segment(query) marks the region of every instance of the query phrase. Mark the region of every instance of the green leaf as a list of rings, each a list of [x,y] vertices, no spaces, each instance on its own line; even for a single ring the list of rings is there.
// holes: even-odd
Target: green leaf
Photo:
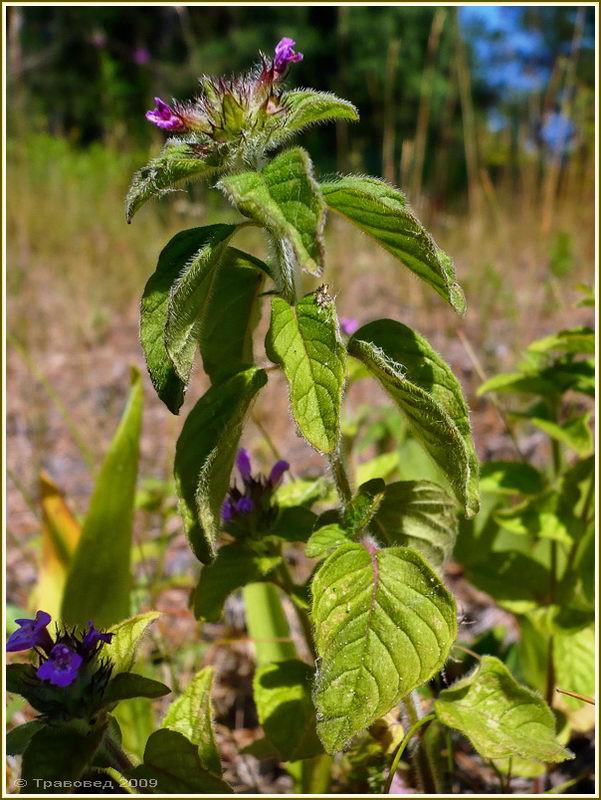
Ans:
[[[596,661],[595,628],[594,623],[575,631],[566,630],[553,636],[553,659],[555,671],[555,682],[557,687],[587,696],[595,696],[595,665]],[[583,708],[582,702],[566,696],[561,696],[560,706],[571,716],[576,712]],[[581,731],[584,726],[576,725]]]
[[[274,236],[281,252],[283,273],[277,281],[281,289],[293,285],[298,267],[314,275],[320,275],[323,270],[323,232],[326,210],[318,185],[313,176],[313,168],[307,152],[300,148],[293,148],[279,155],[264,167],[262,172],[245,172],[223,177],[217,186],[241,213],[262,225]]]
[[[449,481],[469,517],[477,513],[479,507],[478,484],[478,462],[471,434],[468,409],[459,383],[446,363],[417,332],[398,322],[390,320],[380,320],[361,327],[351,338],[348,345],[349,352],[364,363],[404,413],[413,433]]]
[[[198,748],[198,755],[203,768],[220,777],[222,773],[220,758],[215,739],[213,728],[213,712],[211,700],[211,693],[214,674],[214,667],[205,667],[196,674],[180,697],[171,703],[162,724],[162,728],[178,732]]]
[[[323,195],[329,207],[344,216],[373,238],[409,269],[427,283],[462,316],[466,309],[464,294],[456,280],[453,262],[436,244],[428,232],[414,215],[401,191],[376,178],[357,176],[345,176],[321,184]]]
[[[227,491],[244,420],[252,399],[267,380],[267,374],[261,369],[252,368],[236,374],[219,384],[210,388],[194,407],[186,419],[176,446],[175,465],[175,475],[180,511],[190,543],[195,555],[202,563],[215,559],[215,542],[220,529],[221,506]]]
[[[331,488],[325,478],[320,477],[312,479],[301,479],[291,480],[284,483],[277,489],[275,496],[275,502],[281,508],[287,508],[297,506],[304,506],[308,507],[317,501],[324,500],[331,492]]]
[[[209,376],[212,383],[218,383],[241,369],[253,364],[253,348],[252,333],[259,320],[260,310],[258,299],[265,277],[269,273],[267,265],[258,259],[229,246],[219,263],[212,285],[203,319],[198,331],[200,349],[204,370]]]
[[[62,621],[71,624],[83,624],[92,618],[98,627],[106,627],[127,617],[130,613],[131,563],[132,534],[143,403],[142,381],[138,369],[132,369],[131,389],[125,411],[96,480],[80,539],[70,564],[62,605]]]
[[[552,380],[548,379],[539,373],[532,373],[515,372],[511,373],[502,373],[494,376],[480,385],[477,391],[477,396],[481,396],[487,393],[494,392],[514,392],[545,395],[551,395],[557,392],[557,388]]]
[[[127,672],[120,672],[109,683],[103,696],[102,705],[107,705],[128,699],[138,697],[154,699],[166,695],[171,691],[169,687],[160,682],[135,673]]]
[[[253,694],[258,713],[259,720],[269,741],[276,747],[284,761],[293,761],[315,757],[324,751],[316,733],[316,721],[311,692],[314,671],[305,662],[294,659],[264,665],[256,670],[253,685]]]
[[[306,542],[310,535],[318,517],[309,509],[304,506],[299,505],[280,508],[277,518],[269,530],[268,535],[289,542]]]
[[[369,460],[358,465],[356,472],[356,483],[360,485],[375,479],[384,479],[388,478],[396,471],[399,466],[399,453],[395,451],[390,453],[383,453]]]
[[[585,326],[580,326],[569,329],[562,330],[557,333],[532,342],[528,347],[528,351],[535,353],[561,352],[567,354],[595,354],[595,333],[592,328]]]
[[[440,568],[452,553],[457,534],[457,524],[456,507],[454,500],[446,491],[437,485],[428,481],[404,481],[394,483],[387,486],[380,506],[372,522],[374,534],[379,535],[385,545],[399,545],[414,548],[434,567]]]
[[[214,775],[203,767],[199,755],[199,748],[179,732],[160,728],[152,734],[148,740],[144,755],[144,763],[130,771],[126,776],[131,779],[152,779],[158,782],[152,792],[171,794],[227,794],[232,793],[231,787],[218,777]]]
[[[317,450],[324,453],[331,453],[337,448],[340,436],[340,413],[345,373],[346,354],[338,333],[335,311],[331,303],[319,305],[315,294],[304,296],[294,308],[281,298],[275,297],[272,302],[271,324],[266,341],[266,350],[269,358],[282,366],[289,383],[291,404],[294,417],[303,436]]]
[[[264,575],[260,558],[248,548],[238,543],[234,543],[221,547],[214,562],[203,567],[194,596],[194,609],[196,617],[211,622],[218,622],[221,618],[225,601],[230,594],[248,584],[262,580]]]
[[[193,145],[175,139],[167,141],[160,154],[134,175],[126,200],[126,215],[129,223],[136,212],[150,199],[154,197],[158,198],[169,192],[182,183],[193,179],[208,178],[214,175],[217,171],[217,167],[204,161],[196,152]]]
[[[574,757],[570,752],[557,743],[555,736],[555,719],[551,710],[537,693],[517,683],[505,665],[496,658],[484,655],[479,666],[468,676],[441,692],[434,705],[437,716],[446,725],[463,733],[482,757],[492,759],[514,756],[544,762],[560,762]]]
[[[6,739],[6,756],[22,755],[29,743],[32,737],[39,731],[45,727],[42,721],[35,719],[13,728],[7,732]]]
[[[183,231],[174,236],[161,252],[156,270],[146,284],[141,302],[140,317],[140,338],[152,382],[160,398],[167,406],[172,413],[177,414],[183,402],[187,378],[183,380],[177,373],[166,348],[164,335],[168,317],[170,295],[181,274],[186,271],[190,264],[194,264],[199,254],[211,250],[210,243],[231,237],[236,229],[235,225],[213,225]]]
[[[521,462],[497,461],[482,463],[480,471],[480,489],[481,493],[504,494],[538,494],[544,489],[544,479],[542,475],[536,468],[529,464]]]
[[[386,485],[382,479],[376,478],[361,484],[356,493],[345,509],[342,519],[342,527],[350,533],[351,537],[355,537],[367,527],[377,511],[382,502]]]
[[[352,737],[368,727],[376,719],[385,714],[412,690],[428,680],[443,667],[457,632],[456,611],[453,598],[420,555],[406,548],[377,549],[368,538],[360,544],[351,543],[340,546],[321,566],[314,577],[312,588],[316,647],[321,661],[314,697],[318,713],[318,732],[327,752],[333,753],[345,748]]]
[[[113,635],[110,646],[110,651],[106,651],[113,665],[113,675],[123,672],[129,672],[134,664],[137,649],[150,624],[160,617],[159,612],[152,611],[137,615],[114,626],[110,630]]]
[[[33,794],[37,793],[50,794],[56,793],[57,789],[52,783],[57,780],[64,786],[67,782],[79,779],[91,762],[104,736],[105,727],[98,728],[86,735],[72,727],[58,726],[45,726],[32,737],[23,755],[21,778],[28,783],[20,790],[24,794]]]
[[[203,338],[203,329],[208,319],[210,299],[214,291],[214,283],[219,273],[222,259],[226,251],[227,245],[237,227],[230,225],[217,225],[210,228],[200,247],[184,267],[178,279],[171,289],[164,333],[164,338],[166,350],[180,379],[187,385],[190,376],[197,345]]]
[[[268,127],[270,134],[268,144],[270,148],[278,146],[296,133],[312,125],[337,120],[354,122],[359,120],[359,114],[354,105],[330,92],[322,92],[305,89],[298,89],[282,93],[280,101],[281,111],[274,115],[274,123]]]
[[[593,437],[590,425],[591,412],[585,412],[560,424],[544,419],[536,417],[528,417],[530,422],[553,439],[558,441],[573,450],[581,457],[585,457],[593,453]]]
[[[319,528],[312,533],[305,548],[305,555],[309,558],[317,558],[321,559],[326,557],[340,546],[351,541],[348,533],[339,524],[333,523]]]

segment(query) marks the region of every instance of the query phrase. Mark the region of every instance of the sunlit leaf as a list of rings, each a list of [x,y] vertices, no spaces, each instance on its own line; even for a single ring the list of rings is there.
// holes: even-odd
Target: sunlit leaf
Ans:
[[[387,712],[412,690],[436,674],[444,664],[456,635],[456,612],[453,598],[420,555],[407,548],[376,549],[368,539],[361,543],[342,544],[319,568],[312,583],[313,606],[312,617],[315,627],[315,642],[321,661],[314,694],[318,715],[318,733],[327,752],[333,753],[345,748],[353,737]]]
[[[149,626],[161,615],[157,612],[152,611],[137,615],[114,626],[110,630],[113,634],[108,655],[113,665],[113,674],[130,671],[134,663],[138,647]]]

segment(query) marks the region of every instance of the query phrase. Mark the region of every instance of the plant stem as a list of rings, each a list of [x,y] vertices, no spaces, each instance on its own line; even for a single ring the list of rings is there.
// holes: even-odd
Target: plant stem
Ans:
[[[383,793],[389,794],[393,779],[403,754],[411,739],[419,729],[436,718],[434,714],[428,715],[416,720],[411,726],[401,742],[394,756],[384,788]]]
[[[133,769],[133,764],[129,758],[118,743],[113,740],[110,736],[107,735],[103,743],[112,765],[116,769],[124,775]]]
[[[352,489],[339,449],[329,457],[329,462],[332,470],[337,491],[339,495],[343,509],[349,504],[352,498]]]
[[[434,794],[438,793],[438,782],[436,779],[436,770],[431,762],[429,754],[426,748],[421,747],[417,747],[412,754],[412,762],[418,779],[419,787],[424,794]],[[419,698],[415,690],[402,701],[408,719],[411,724],[410,732],[416,725],[420,728],[426,718],[431,721],[434,715],[423,716]]]
[[[327,794],[330,788],[331,766],[334,758],[328,754],[324,754],[311,759],[306,759],[302,761],[301,774],[301,790],[303,794],[313,794],[320,795]]]
[[[289,627],[283,610],[277,588],[273,584],[265,583],[254,583],[245,585],[243,592],[247,626],[249,634],[255,646],[257,665],[259,666],[274,661],[281,661],[297,657],[296,647],[290,637]]]

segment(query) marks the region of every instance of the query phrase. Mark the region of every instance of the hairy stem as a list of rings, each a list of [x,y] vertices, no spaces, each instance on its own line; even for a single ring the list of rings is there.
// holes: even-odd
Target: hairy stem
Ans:
[[[329,461],[332,471],[336,487],[342,506],[345,507],[349,504],[352,498],[352,490],[350,481],[339,450],[329,456]]]
[[[112,766],[121,773],[125,774],[133,769],[133,764],[127,755],[116,741],[109,736],[106,736],[103,743],[110,760]]]
[[[412,754],[411,758],[414,769],[416,773],[420,790],[426,794],[434,794],[439,793],[438,781],[436,775],[436,769],[432,763],[427,749],[418,745]],[[424,720],[430,721],[429,717],[424,717],[421,707],[420,701],[416,691],[414,689],[402,702],[408,720],[411,725],[410,732],[416,725],[418,730],[424,724]]]
[[[425,725],[435,719],[435,714],[428,715],[416,720],[411,726],[401,742],[394,756],[383,791],[384,794],[389,794],[393,779],[403,754],[412,737]]]

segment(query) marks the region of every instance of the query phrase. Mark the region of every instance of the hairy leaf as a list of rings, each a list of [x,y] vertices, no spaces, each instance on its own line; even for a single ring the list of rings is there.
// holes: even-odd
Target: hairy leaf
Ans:
[[[274,236],[283,257],[281,266],[283,273],[277,280],[281,290],[293,284],[297,266],[314,275],[320,275],[323,269],[323,230],[326,210],[318,185],[314,179],[312,165],[307,153],[302,148],[293,148],[279,155],[264,167],[262,172],[246,172],[223,177],[218,186],[241,213],[262,225]]]
[[[130,612],[131,572],[130,568],[133,519],[142,418],[143,398],[141,376],[137,369],[132,369],[131,389],[126,408],[97,478],[77,548],[71,561],[62,603],[62,620],[67,623],[82,624],[92,619],[98,627],[105,627],[126,618]]]
[[[309,558],[317,558],[321,559],[326,557],[341,545],[347,543],[351,540],[348,532],[336,523],[331,523],[318,528],[312,533],[307,543],[305,550],[305,555]]]
[[[172,702],[166,714],[161,727],[178,732],[198,748],[198,755],[203,768],[220,777],[222,773],[220,758],[215,739],[213,728],[213,712],[211,700],[211,693],[214,674],[214,667],[206,667],[197,673],[186,688],[182,695]]]
[[[259,558],[252,550],[237,543],[221,546],[214,562],[203,567],[194,596],[194,609],[196,617],[212,622],[218,622],[222,615],[225,601],[230,594],[248,584],[262,580],[265,574],[264,567],[264,559]],[[276,566],[281,558],[277,557],[271,560],[272,567]]]
[[[102,700],[102,705],[109,705],[123,700],[137,697],[154,699],[166,695],[171,691],[169,687],[160,682],[135,673],[127,672],[120,672],[109,683]]]
[[[37,719],[35,719],[11,729],[6,735],[6,756],[22,755],[33,736],[44,727],[44,723]]]
[[[192,409],[185,422],[176,446],[175,465],[175,475],[180,511],[190,543],[196,557],[204,564],[215,558],[215,541],[220,529],[221,506],[229,486],[230,478],[245,416],[254,397],[267,381],[266,373],[262,369],[252,368],[233,375],[225,381],[210,388]]]
[[[63,493],[43,470],[40,474],[40,502],[42,513],[42,542],[38,568],[38,579],[31,598],[31,607],[35,609],[42,608],[54,618],[59,618],[64,588],[71,559],[81,536],[81,526],[70,510]]]
[[[338,333],[335,311],[331,303],[319,304],[315,294],[304,296],[294,308],[281,298],[273,298],[272,305],[271,324],[266,341],[266,350],[269,358],[283,367],[290,387],[290,398],[294,417],[302,434],[309,443],[320,452],[331,453],[337,448],[340,435],[340,413],[345,372],[345,350]]]
[[[268,739],[276,748],[285,762],[313,758],[324,751],[316,733],[316,718],[311,694],[313,671],[307,664],[299,660],[294,659],[264,665],[256,670],[253,685],[253,694],[258,713],[259,721]]]
[[[53,782],[67,782],[79,779],[90,763],[102,740],[105,728],[99,728],[86,735],[71,727],[63,726],[43,726],[31,739],[23,755],[21,778],[27,783],[19,790],[24,794],[52,794],[57,792]]]
[[[113,665],[113,675],[122,672],[129,672],[134,664],[137,649],[150,624],[161,616],[158,612],[152,611],[137,615],[114,626],[110,630],[113,635],[110,646],[110,653],[108,654]]]
[[[197,343],[202,339],[204,325],[207,318],[209,301],[213,292],[213,285],[220,268],[220,264],[228,243],[237,227],[232,225],[215,225],[206,230],[206,235],[199,248],[184,267],[171,289],[164,332],[165,347],[178,376],[184,384],[188,383],[194,359]]]
[[[253,362],[253,348],[252,333],[259,320],[260,310],[257,300],[266,276],[269,272],[266,264],[258,259],[229,246],[221,259],[213,282],[204,318],[198,332],[200,349],[204,370],[209,376],[212,383],[218,383]]]
[[[449,481],[469,517],[475,514],[479,507],[478,484],[478,462],[471,434],[468,409],[459,383],[446,363],[417,332],[398,322],[390,320],[380,320],[361,327],[351,338],[348,345],[349,352],[364,363],[404,413],[414,434]]]
[[[457,524],[456,507],[454,500],[446,491],[437,485],[428,481],[405,481],[393,483],[387,486],[380,506],[372,522],[373,531],[388,545],[400,545],[414,548],[434,566],[439,569],[452,552],[457,534]]]
[[[266,126],[267,139],[266,144],[267,149],[272,149],[280,145],[302,130],[313,125],[336,120],[353,122],[358,121],[359,117],[357,110],[353,104],[329,92],[323,92],[306,89],[298,89],[282,93],[280,100],[280,110],[273,116]]]
[[[354,538],[367,527],[381,505],[386,487],[383,479],[377,478],[361,484],[356,493],[345,509],[342,519],[342,526]]]
[[[204,768],[200,759],[198,747],[177,731],[165,729],[159,729],[152,734],[148,740],[144,754],[144,763],[131,770],[126,777],[136,779],[152,779],[158,782],[153,792],[171,794],[229,794],[233,791],[224,781]]]
[[[392,708],[412,690],[431,678],[444,665],[457,631],[455,604],[452,597],[420,555],[407,548],[378,549],[368,538],[359,544],[351,543],[340,546],[320,567],[312,583],[313,605],[312,616],[315,627],[315,641],[321,663],[315,691],[319,735],[327,752],[333,753],[345,748],[350,739]]]
[[[211,250],[210,243],[221,240],[225,240],[234,233],[236,226],[230,225],[213,225],[183,231],[174,236],[161,252],[156,269],[145,286],[140,309],[140,338],[144,353],[149,374],[159,397],[167,406],[172,413],[177,414],[183,402],[187,378],[183,380],[178,374],[167,351],[165,343],[165,328],[167,324],[171,292],[180,277],[195,260],[198,254]]]
[[[537,693],[517,683],[505,665],[495,657],[484,656],[479,666],[468,676],[441,692],[434,705],[437,716],[446,725],[460,731],[469,738],[473,746],[482,757],[493,759],[514,756],[545,762],[561,762],[574,756],[557,742],[555,736],[555,719],[551,710]]]
[[[379,179],[361,176],[345,176],[320,184],[327,205],[348,219],[373,238],[396,258],[433,288],[460,314],[464,314],[466,309],[464,295],[456,279],[452,260],[442,251],[412,212],[402,192]]]
[[[217,167],[206,162],[196,153],[192,145],[178,140],[168,140],[159,156],[153,159],[144,167],[135,173],[126,200],[126,216],[129,223],[134,215],[149,199],[162,196],[182,183],[193,179],[208,178],[214,175],[217,171]]]

